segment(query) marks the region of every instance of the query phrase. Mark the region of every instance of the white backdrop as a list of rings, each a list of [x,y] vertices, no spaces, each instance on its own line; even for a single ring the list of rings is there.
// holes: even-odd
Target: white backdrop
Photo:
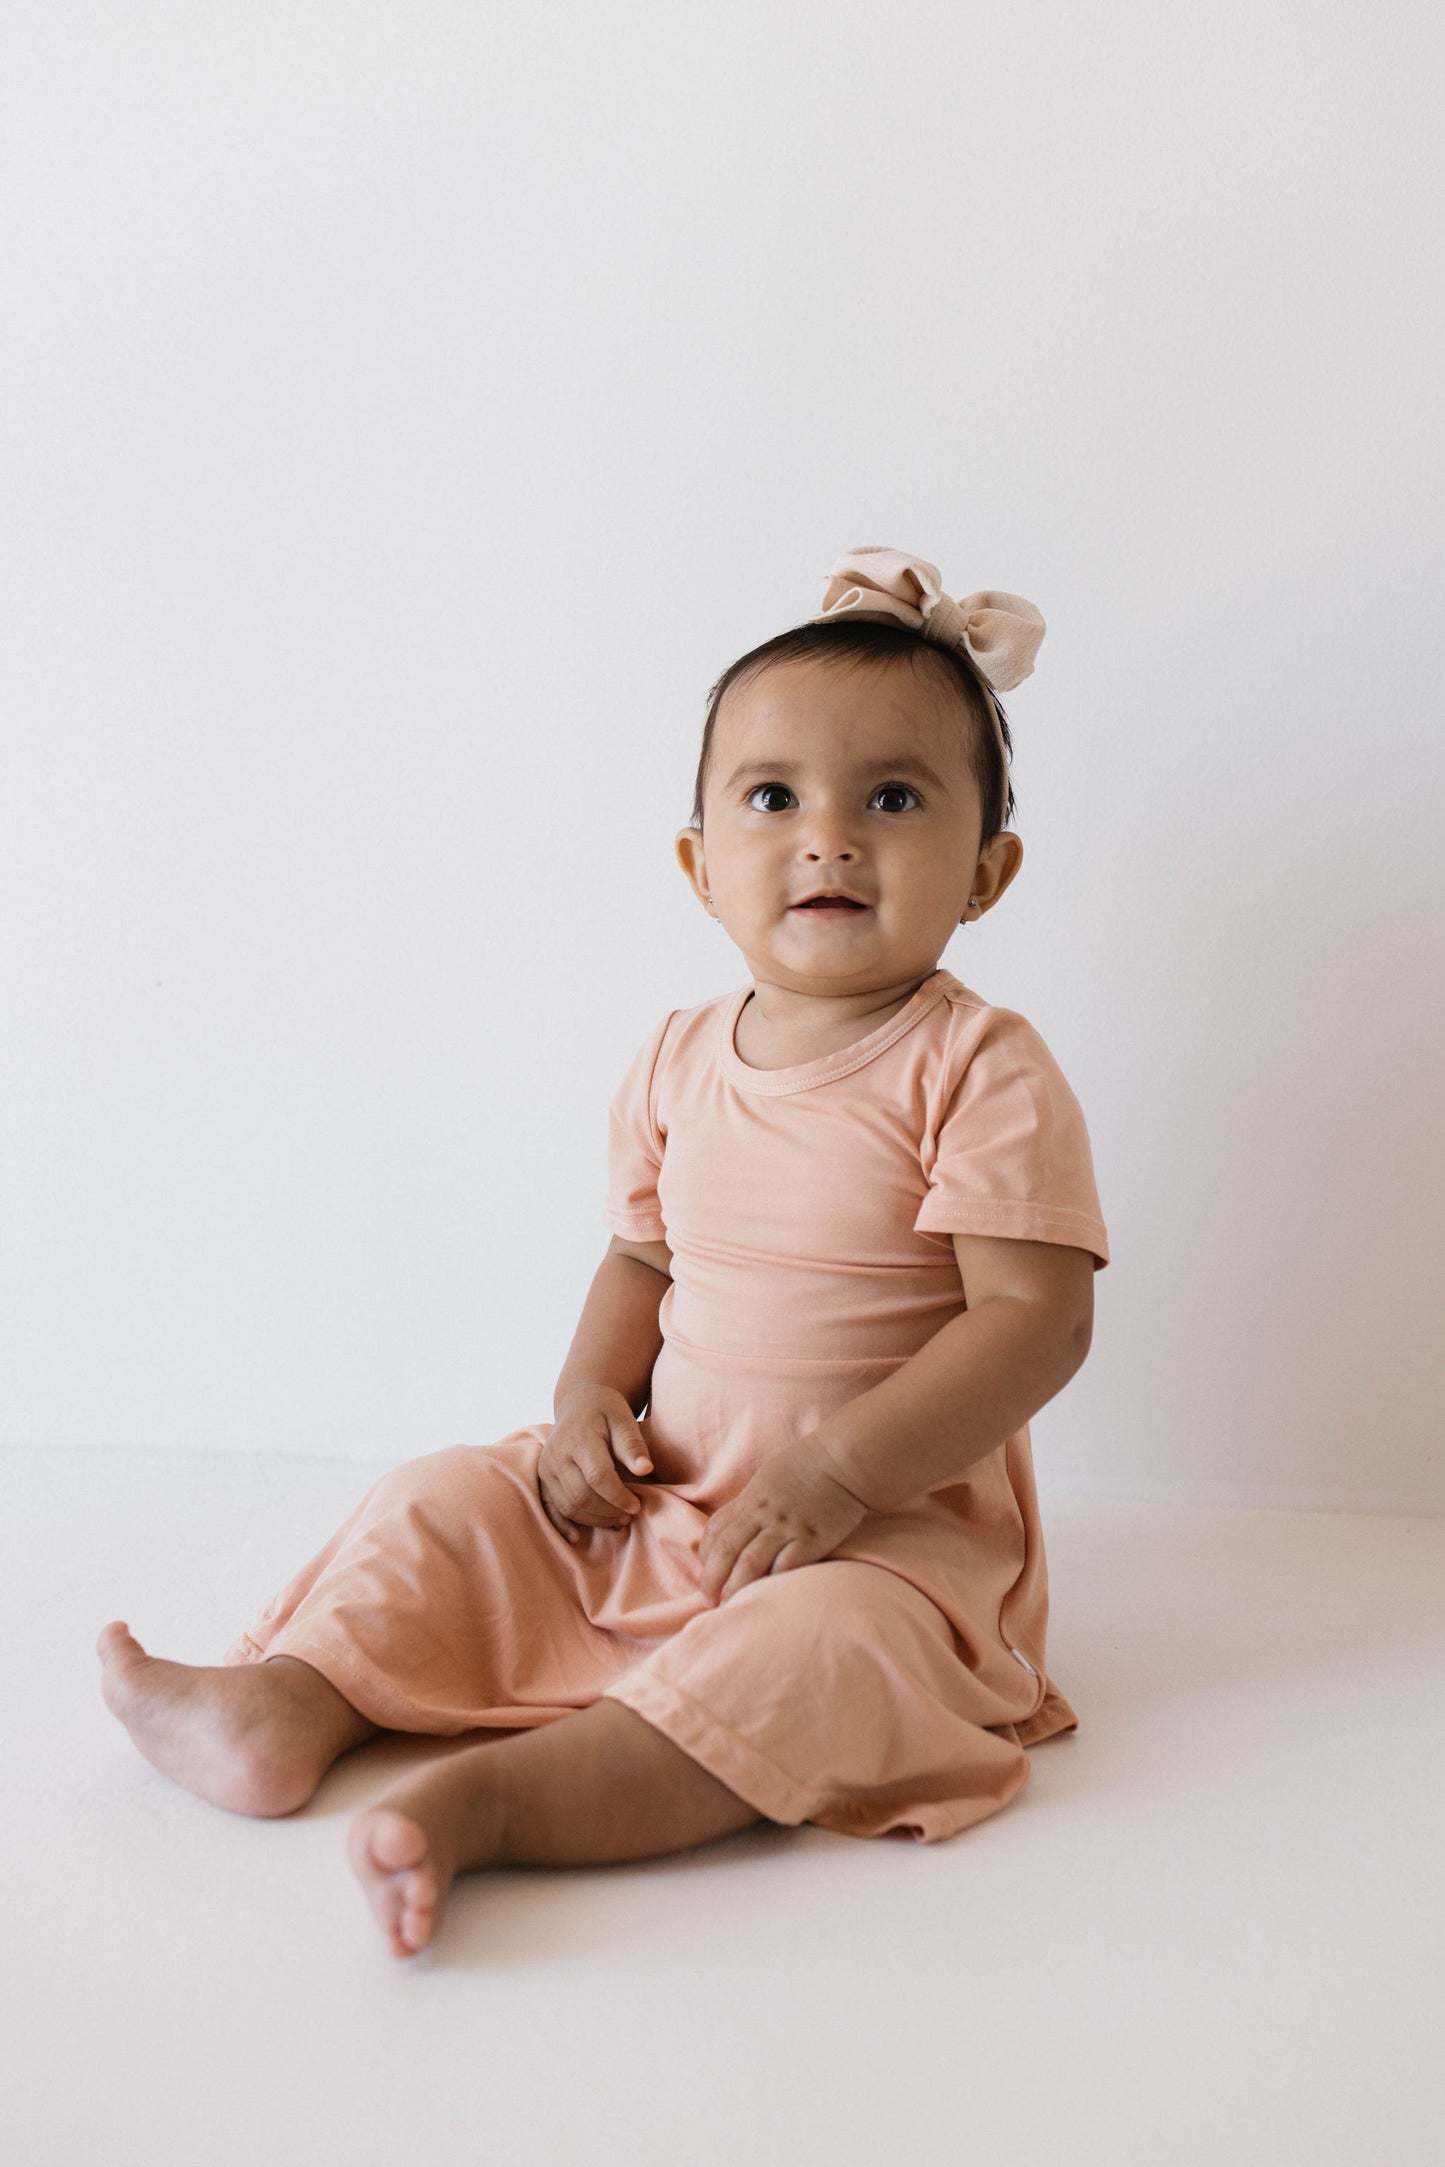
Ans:
[[[996,585],[1034,598],[1050,626],[1034,676],[1008,697],[1025,866],[1002,906],[942,959],[975,989],[1035,1021],[1085,1104],[1111,1244],[1089,1364],[1032,1425],[1041,1485],[1052,1491],[1422,1513],[1445,1507],[1439,1437],[1442,550],[1441,19],[1427,5],[975,6],[573,4],[6,5],[0,59],[5,581],[0,1439],[406,1457],[550,1418],[552,1385],[608,1234],[601,1224],[607,1098],[655,1019],[746,980],[746,966],[675,867],[709,682],[739,652],[817,609],[832,557],[863,541],[921,550],[954,594]]]

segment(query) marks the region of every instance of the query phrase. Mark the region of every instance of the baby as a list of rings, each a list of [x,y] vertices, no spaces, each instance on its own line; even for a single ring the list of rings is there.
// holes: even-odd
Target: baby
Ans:
[[[868,546],[837,560],[818,614],[732,663],[711,690],[691,818],[674,845],[692,892],[744,955],[748,985],[659,1019],[636,1052],[610,1106],[606,1224],[612,1230],[557,1383],[551,1421],[406,1462],[387,1473],[213,1667],[151,1658],[119,1620],[99,1634],[104,1698],[152,1764],[205,1799],[242,1814],[284,1816],[306,1803],[336,1758],[381,1731],[484,1738],[430,1761],[354,1818],[347,1853],[393,1955],[407,1958],[431,1941],[456,1874],[498,1864],[589,1864],[677,1853],[761,1821],[939,1841],[1006,1805],[1028,1777],[1028,1746],[1078,1723],[1044,1668],[1048,1589],[1027,1422],[1079,1369],[1092,1341],[1093,1275],[1109,1258],[1083,1112],[1046,1044],[1019,1012],[990,1004],[939,964],[953,933],[995,906],[1019,871],[1006,722],[995,694],[1028,676],[1044,625],[1031,603],[994,591],[953,602],[926,559]]]

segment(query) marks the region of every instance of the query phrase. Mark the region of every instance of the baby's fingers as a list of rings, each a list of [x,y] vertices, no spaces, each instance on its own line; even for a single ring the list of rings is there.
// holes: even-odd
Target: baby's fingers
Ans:
[[[639,1424],[635,1421],[609,1416],[610,1439],[613,1453],[618,1461],[625,1461],[635,1473],[644,1474],[651,1472],[651,1461],[647,1444]]]
[[[573,1458],[574,1473],[585,1486],[583,1503],[594,1507],[610,1520],[615,1520],[618,1512],[630,1518],[640,1508],[638,1502],[626,1488],[609,1454],[601,1444],[581,1446]]]
[[[545,1514],[549,1521],[569,1543],[575,1544],[581,1539],[577,1530],[553,1505],[539,1482],[538,1494]]]
[[[735,1518],[719,1531],[715,1518],[708,1526],[699,1545],[700,1585],[703,1593],[710,1600],[716,1600],[739,1554],[753,1538],[756,1529],[752,1523]]]

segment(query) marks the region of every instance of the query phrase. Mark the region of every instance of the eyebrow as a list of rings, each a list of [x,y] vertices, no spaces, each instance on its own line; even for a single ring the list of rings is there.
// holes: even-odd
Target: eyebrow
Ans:
[[[885,770],[891,773],[915,776],[941,791],[946,791],[947,786],[942,777],[920,756],[910,753],[870,756],[862,766],[869,772]],[[723,787],[729,791],[745,777],[753,773],[782,777],[794,776],[802,771],[796,762],[749,759],[739,765],[727,779]]]

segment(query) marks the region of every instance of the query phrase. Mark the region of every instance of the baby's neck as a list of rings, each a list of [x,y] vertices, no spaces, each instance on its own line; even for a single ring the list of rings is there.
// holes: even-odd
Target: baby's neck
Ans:
[[[740,1009],[734,1032],[735,1051],[748,1066],[764,1069],[798,1066],[840,1051],[877,1030],[908,1003],[934,973],[933,969],[896,987],[833,998],[801,996],[792,991],[757,982]]]

